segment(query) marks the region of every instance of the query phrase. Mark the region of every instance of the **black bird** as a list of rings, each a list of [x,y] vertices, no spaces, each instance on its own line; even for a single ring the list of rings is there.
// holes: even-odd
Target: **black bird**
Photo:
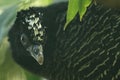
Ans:
[[[76,16],[73,20],[68,26],[65,31],[63,29],[66,19],[67,3],[61,3],[57,4],[54,4],[50,6],[46,7],[41,7],[39,8],[33,7],[27,10],[23,10],[19,12],[18,13],[16,20],[13,26],[9,32],[9,40],[11,44],[13,58],[17,63],[26,69],[38,75],[45,77],[50,80],[120,80],[120,10],[118,9],[107,8],[102,5],[97,5],[91,4],[88,8],[86,13],[83,18],[82,22],[80,22],[78,13]]]

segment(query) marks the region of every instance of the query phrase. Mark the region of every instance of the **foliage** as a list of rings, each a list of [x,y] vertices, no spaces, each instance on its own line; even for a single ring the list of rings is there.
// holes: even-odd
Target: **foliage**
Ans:
[[[78,12],[80,16],[80,20],[81,22],[82,18],[86,11],[87,6],[88,7],[92,0],[69,0],[69,2],[67,14],[66,25],[65,23],[64,30],[65,30],[67,26],[73,19],[76,15]]]

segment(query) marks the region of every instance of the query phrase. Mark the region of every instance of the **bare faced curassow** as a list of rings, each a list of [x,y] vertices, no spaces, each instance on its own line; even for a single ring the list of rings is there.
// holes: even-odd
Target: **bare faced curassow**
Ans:
[[[76,16],[72,21],[67,27],[64,31],[63,29],[66,21],[67,3],[60,3],[58,4],[54,4],[47,7],[32,7],[26,10],[21,10],[23,11],[18,12],[16,20],[12,28],[10,29],[9,34],[9,41],[11,45],[12,50],[12,54],[15,61],[24,68],[36,74],[44,77],[48,79],[49,80],[120,80],[120,9],[108,8],[103,5],[99,4],[95,5],[96,4],[91,4],[87,9],[86,13],[83,17],[82,21],[80,21],[78,13]]]

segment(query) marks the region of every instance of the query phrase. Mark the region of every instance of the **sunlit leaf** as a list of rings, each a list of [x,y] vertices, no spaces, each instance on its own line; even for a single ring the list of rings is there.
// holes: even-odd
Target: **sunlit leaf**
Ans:
[[[70,23],[77,13],[79,9],[79,2],[78,4],[79,0],[69,0],[68,8],[67,13],[67,21],[64,27],[64,31],[69,23]]]
[[[65,30],[67,26],[74,18],[79,11],[80,19],[81,22],[82,18],[86,11],[88,6],[89,6],[92,0],[69,0],[68,8],[67,15],[66,23],[64,27],[64,31]]]
[[[83,16],[85,13],[87,9],[87,8],[91,2],[93,0],[79,0],[79,9],[80,21],[81,21]]]

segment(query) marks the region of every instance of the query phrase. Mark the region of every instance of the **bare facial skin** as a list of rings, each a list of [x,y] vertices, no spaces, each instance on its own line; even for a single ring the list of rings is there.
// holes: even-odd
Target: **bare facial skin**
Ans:
[[[114,8],[120,8],[120,0],[94,0],[92,1],[96,4],[102,4],[107,7]]]

